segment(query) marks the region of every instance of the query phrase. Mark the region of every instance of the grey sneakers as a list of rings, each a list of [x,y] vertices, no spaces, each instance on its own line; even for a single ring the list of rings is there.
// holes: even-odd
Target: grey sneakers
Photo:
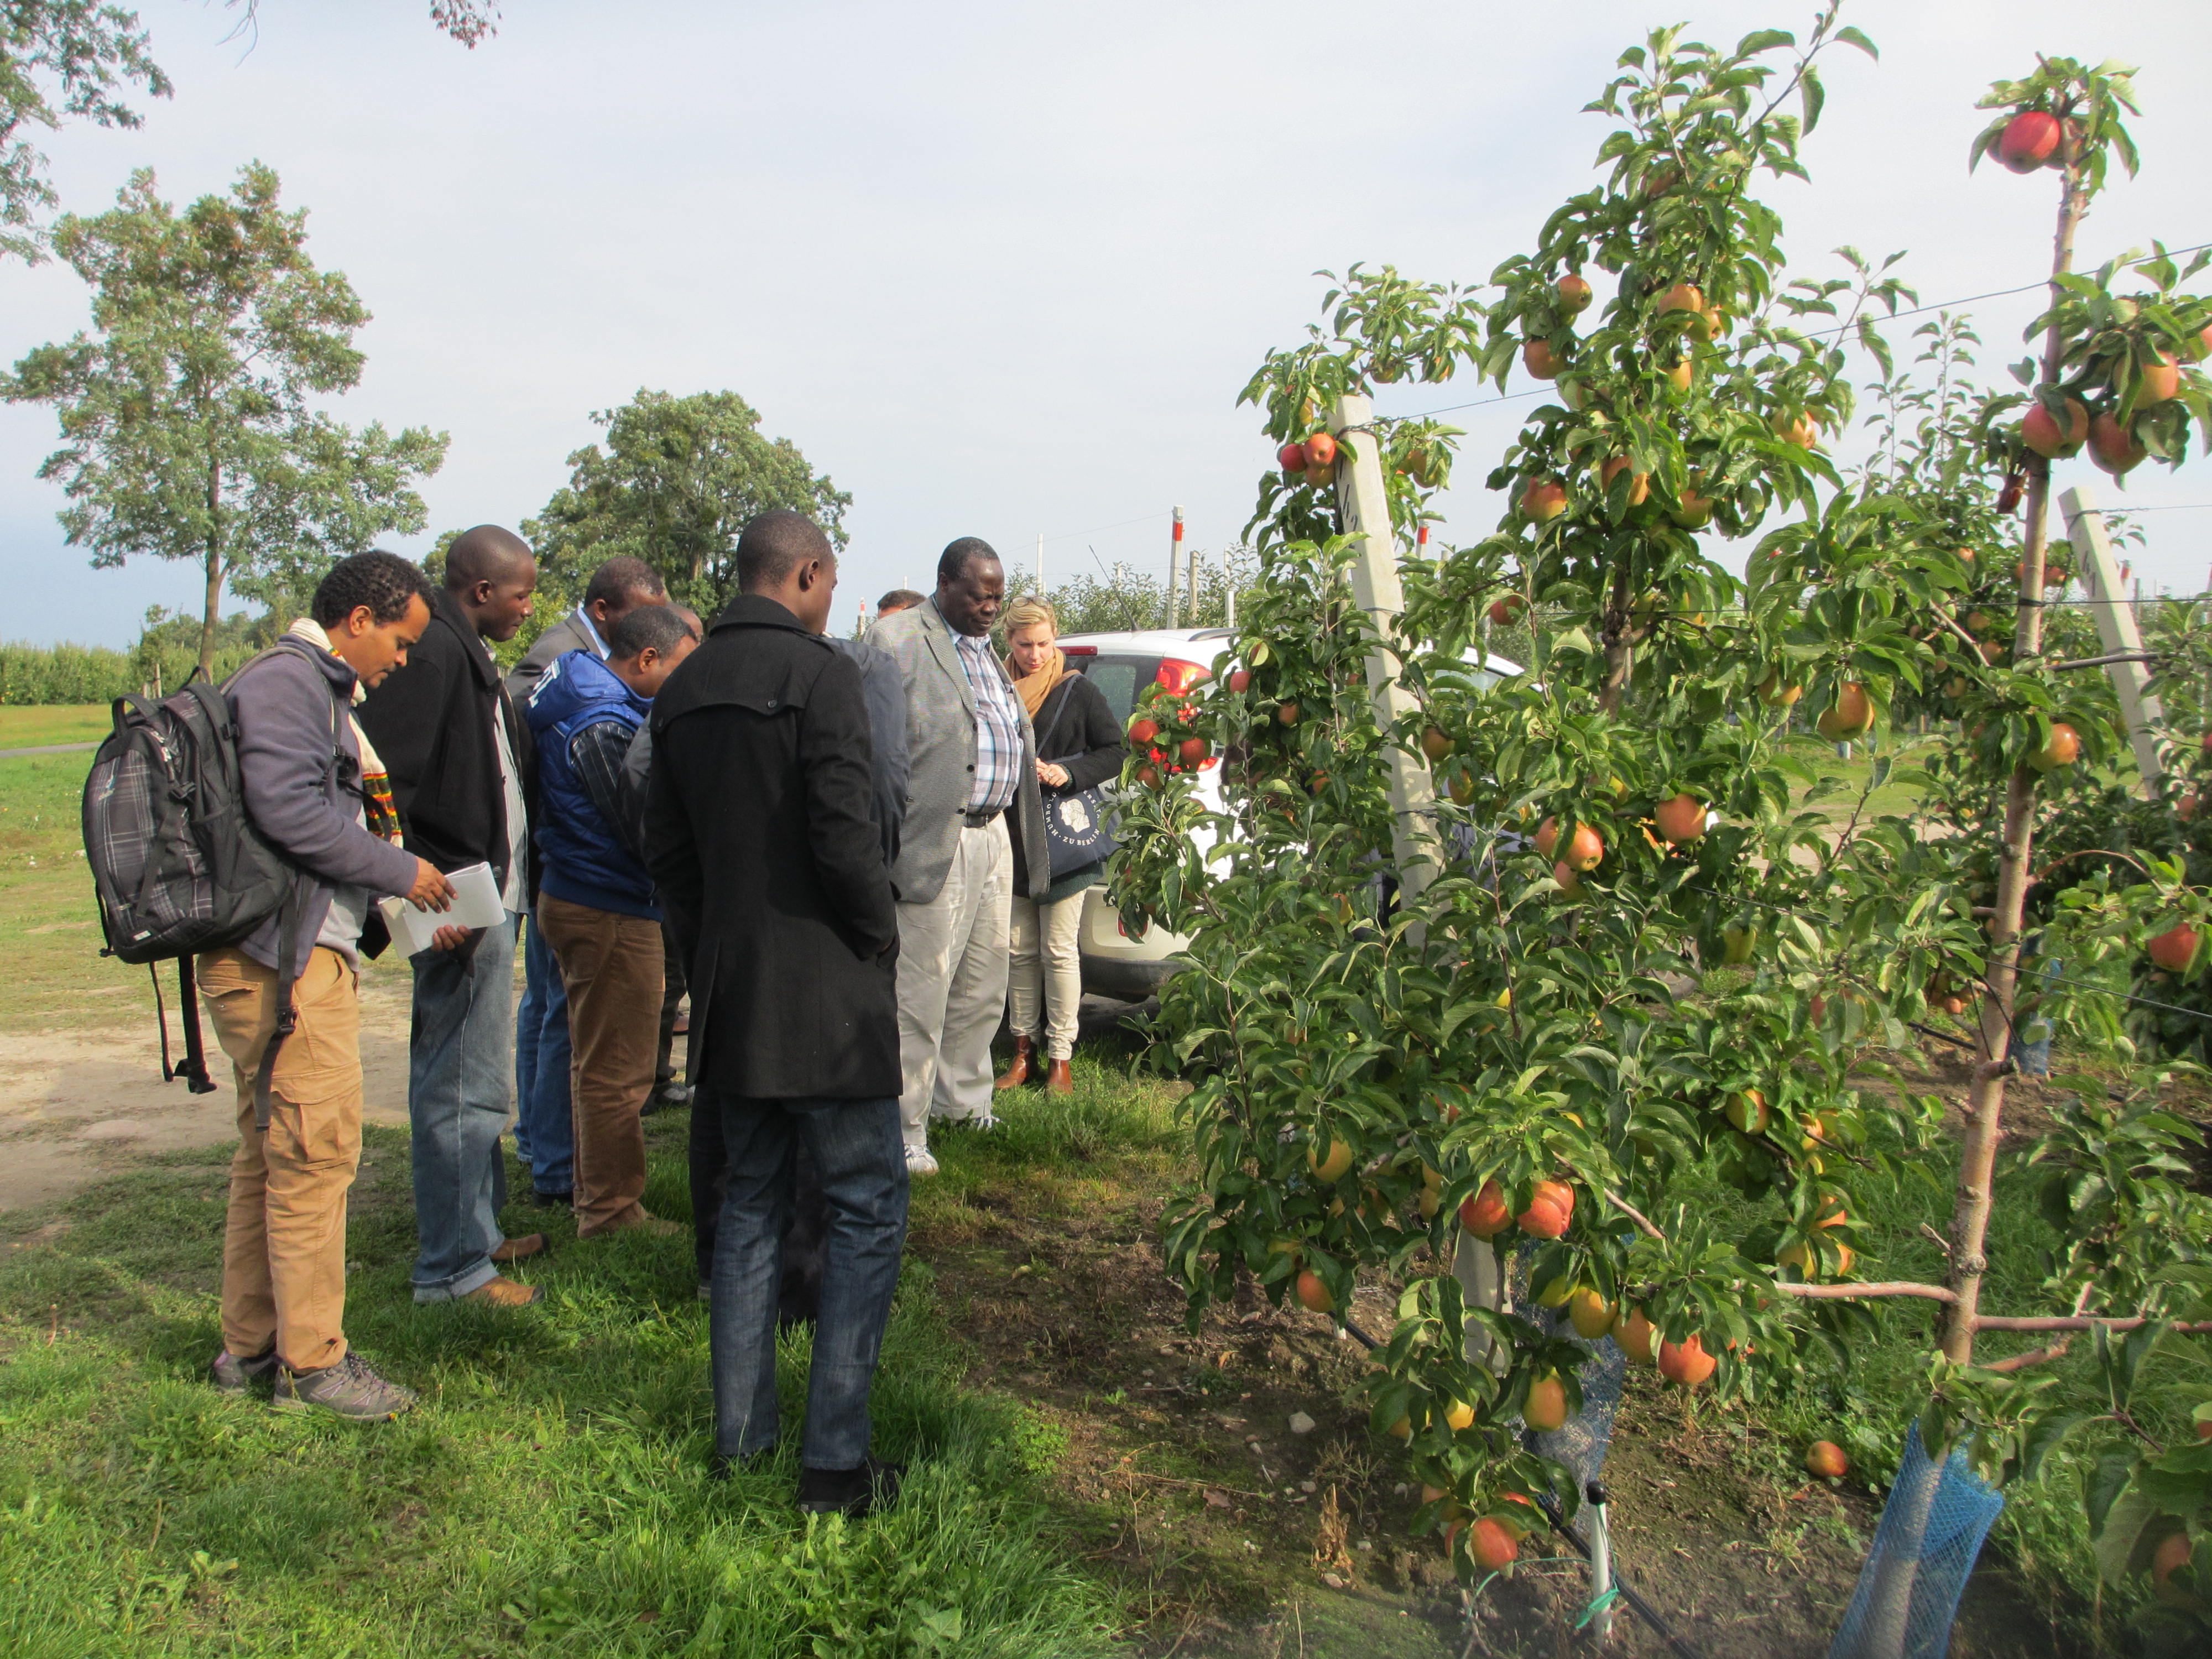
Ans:
[[[209,1365],[211,1383],[219,1393],[240,1395],[252,1392],[257,1384],[265,1387],[273,1382],[278,1365],[274,1346],[257,1356],[238,1357],[226,1350],[219,1351]]]
[[[274,1395],[276,1406],[295,1408],[320,1408],[349,1421],[380,1421],[396,1418],[416,1404],[416,1393],[379,1376],[350,1348],[338,1362],[327,1367],[301,1372],[282,1368],[276,1380]]]

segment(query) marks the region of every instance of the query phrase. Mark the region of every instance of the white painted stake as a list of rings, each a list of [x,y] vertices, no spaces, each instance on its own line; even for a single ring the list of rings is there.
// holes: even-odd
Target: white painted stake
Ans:
[[[2102,516],[2089,489],[2077,485],[2063,492],[2059,499],[2105,653],[2141,653],[2143,648],[2134,609],[2124,598],[2124,578],[2114,559]],[[2152,728],[2165,718],[2159,699],[2143,691],[2148,676],[2143,663],[2132,661],[2107,665],[2139,769],[2145,798],[2155,798],[2163,771]]]
[[[1171,544],[1167,580],[1167,612],[1165,626],[1171,629],[1176,626],[1184,526],[1182,508],[1178,506],[1174,508]]]
[[[1352,393],[1337,399],[1330,425],[1340,441],[1337,481],[1340,520],[1346,534],[1358,538],[1360,551],[1351,574],[1355,603],[1374,623],[1379,644],[1367,657],[1367,673],[1375,720],[1387,733],[1417,707],[1394,674],[1397,620],[1403,609],[1403,594],[1377,440],[1370,428],[1372,412],[1370,398]],[[1394,829],[1394,860],[1401,886],[1410,896],[1424,890],[1436,874],[1431,850],[1436,812],[1433,776],[1426,764],[1407,748],[1389,748],[1389,798]]]

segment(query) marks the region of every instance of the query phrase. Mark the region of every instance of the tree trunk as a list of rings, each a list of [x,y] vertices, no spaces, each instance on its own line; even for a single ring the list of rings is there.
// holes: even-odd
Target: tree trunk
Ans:
[[[1961,1364],[1972,1360],[1979,1291],[1987,1269],[1984,1249],[1993,1198],[1994,1163],[1999,1145],[2016,1000],[2018,957],[2027,893],[2033,880],[2032,856],[2037,798],[2037,776],[2024,766],[2014,769],[2007,784],[1997,889],[1990,924],[1991,947],[1985,964],[1976,1066],[1966,1106],[1970,1117],[1956,1193],[1948,1285],[1958,1296],[1947,1315],[1942,1345],[1946,1358]],[[2050,470],[2046,459],[2031,458],[2023,568],[2017,611],[2014,662],[2020,665],[2040,653]],[[2076,229],[2086,208],[2078,152],[2068,159],[2055,237],[2051,293],[2054,307],[2063,295],[2057,278],[2069,270]],[[2055,385],[2059,378],[2063,339],[2056,325],[2046,333],[2040,386]]]
[[[1633,646],[1628,596],[1629,574],[1625,559],[1615,568],[1611,600],[1607,608],[1601,634],[1608,668],[1601,694],[1600,707],[1608,715],[1618,714],[1632,672]]]
[[[211,461],[207,488],[209,527],[205,556],[205,588],[203,623],[197,672],[199,678],[212,682],[216,633],[220,617],[220,601],[225,571],[222,554],[222,535],[220,518],[222,473],[220,463]]]

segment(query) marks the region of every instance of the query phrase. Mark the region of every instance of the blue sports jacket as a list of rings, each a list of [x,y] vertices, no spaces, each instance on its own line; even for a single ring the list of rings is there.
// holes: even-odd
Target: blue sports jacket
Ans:
[[[640,803],[627,800],[622,784],[622,757],[650,711],[651,701],[636,695],[590,650],[574,650],[560,656],[542,675],[529,701],[527,720],[539,751],[535,837],[544,867],[541,890],[571,902],[641,918],[659,919],[655,886],[638,855]]]

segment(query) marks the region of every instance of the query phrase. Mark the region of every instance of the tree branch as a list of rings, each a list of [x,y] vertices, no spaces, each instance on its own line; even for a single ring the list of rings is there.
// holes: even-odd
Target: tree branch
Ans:
[[[1832,1284],[1798,1284],[1776,1280],[1773,1288],[1780,1293],[1810,1299],[1850,1299],[1903,1297],[1925,1298],[1949,1304],[1957,1302],[1956,1293],[1946,1286],[1909,1281]]]
[[[1663,1244],[1668,1243],[1665,1235],[1642,1213],[1612,1190],[1607,1188],[1603,1194],[1605,1199],[1632,1220],[1642,1232],[1652,1239]]]

